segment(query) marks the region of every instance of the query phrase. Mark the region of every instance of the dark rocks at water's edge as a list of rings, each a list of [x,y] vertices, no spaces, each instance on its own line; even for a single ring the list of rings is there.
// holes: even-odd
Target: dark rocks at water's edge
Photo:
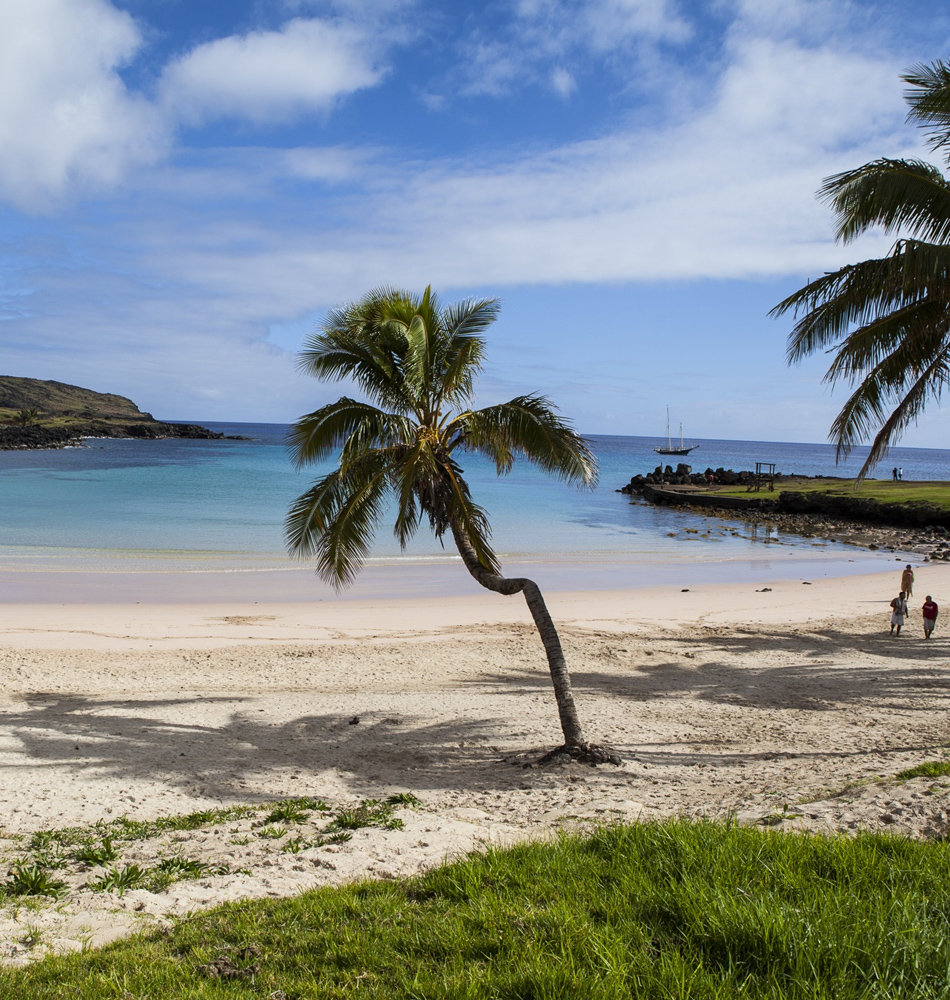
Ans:
[[[711,484],[730,486],[751,486],[756,478],[755,472],[743,471],[736,472],[730,469],[708,467],[702,473],[694,473],[691,466],[680,462],[676,467],[658,465],[651,474],[633,476],[629,483],[617,491],[625,494],[642,493],[645,486],[657,485],[690,486],[707,486]],[[770,479],[775,483],[793,479],[806,479],[810,477],[777,473]],[[823,475],[823,479],[837,478]],[[765,481],[769,477],[759,477]]]
[[[81,444],[72,429],[60,427],[56,428],[49,428],[37,426],[8,426],[0,426],[0,450],[26,450],[62,448]]]
[[[197,425],[150,422],[125,425],[74,424],[67,427],[46,427],[35,425],[20,426],[10,425],[0,425],[0,450],[52,449],[83,446],[83,438],[107,438],[157,440],[176,438],[183,439],[218,440],[250,440],[242,436],[228,436]]]
[[[767,525],[777,530],[815,540],[811,543],[839,542],[876,550],[917,553],[925,559],[950,561],[950,513],[926,503],[885,504],[871,498],[815,492],[779,491],[780,482],[791,480],[839,478],[830,476],[774,475],[775,492],[759,491],[747,497],[717,497],[716,493],[689,489],[709,485],[711,473],[715,483],[725,485],[752,485],[755,473],[719,469],[693,475],[689,467],[681,464],[676,469],[659,467],[647,476],[638,475],[617,492],[640,496],[652,503],[675,503],[692,513],[742,519],[746,523]]]

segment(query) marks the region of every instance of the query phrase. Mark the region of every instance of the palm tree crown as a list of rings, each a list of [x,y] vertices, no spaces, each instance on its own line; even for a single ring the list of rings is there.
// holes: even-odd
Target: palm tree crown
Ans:
[[[371,402],[342,398],[301,418],[291,429],[290,444],[297,467],[339,455],[339,463],[293,503],[286,521],[287,544],[293,554],[316,557],[319,575],[337,587],[351,583],[365,559],[388,499],[395,499],[395,534],[403,548],[425,517],[438,538],[450,531],[467,570],[484,587],[505,595],[523,593],[546,652],[567,752],[591,763],[620,762],[615,752],[586,743],[574,704],[569,675],[559,638],[537,584],[525,578],[504,578],[490,542],[491,532],[486,512],[474,502],[457,460],[458,452],[480,452],[492,460],[499,475],[509,471],[516,457],[523,457],[570,484],[593,485],[597,466],[586,443],[541,395],[524,395],[498,405],[472,409],[475,381],[484,356],[483,332],[498,315],[497,300],[468,301],[443,307],[429,288],[420,296],[385,287],[328,316],[320,331],[306,342],[299,366],[319,379],[351,379]]]
[[[837,239],[847,244],[874,227],[899,236],[887,256],[847,266],[816,279],[778,304],[770,313],[775,316],[791,311],[797,320],[789,337],[787,357],[793,364],[820,350],[835,354],[824,380],[832,385],[843,380],[854,388],[829,432],[839,460],[874,433],[869,455],[858,475],[862,479],[931,401],[938,400],[950,377],[950,182],[935,166],[918,159],[880,159],[826,179],[818,193],[835,210]],[[911,109],[907,119],[927,128],[932,149],[950,147],[950,67],[939,62],[917,67],[902,78],[911,86],[905,95]]]
[[[481,409],[469,408],[486,347],[481,335],[498,314],[497,300],[468,301],[443,308],[429,288],[420,297],[395,289],[381,289],[328,316],[321,330],[307,341],[299,362],[302,370],[323,379],[351,379],[375,405],[344,397],[301,418],[291,429],[291,451],[298,467],[325,459],[339,451],[339,465],[295,501],[287,520],[288,545],[296,555],[315,555],[322,578],[339,586],[351,583],[365,559],[387,498],[396,498],[395,535],[404,547],[425,515],[438,538],[449,530],[461,530],[471,543],[483,568],[498,573],[499,563],[490,543],[490,528],[485,511],[475,503],[455,457],[459,451],[478,451],[490,457],[500,475],[508,472],[519,454],[567,482],[590,485],[596,478],[596,463],[585,442],[558,416],[544,396],[528,395]]]

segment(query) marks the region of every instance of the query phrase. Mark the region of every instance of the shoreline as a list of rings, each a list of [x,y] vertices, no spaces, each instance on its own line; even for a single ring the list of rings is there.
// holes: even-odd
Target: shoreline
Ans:
[[[23,602],[17,605],[15,619],[5,615],[0,622],[0,649],[59,648],[79,649],[216,648],[232,645],[279,643],[337,644],[369,638],[425,643],[448,631],[455,634],[520,624],[530,627],[531,619],[521,596],[503,597],[474,585],[471,594],[352,596],[345,599],[273,600],[208,599],[200,601]],[[876,605],[885,610],[898,589],[902,564],[884,572],[804,580],[775,577],[725,584],[713,581],[688,588],[642,582],[639,586],[610,590],[550,590],[544,595],[557,627],[623,631],[634,625],[661,624],[672,630],[687,630],[700,625],[797,624],[834,615],[860,616]],[[939,599],[950,584],[950,569],[938,564],[915,567],[915,590],[923,601],[925,585]],[[946,597],[950,619],[950,593]]]
[[[0,604],[50,604],[175,603],[229,601],[256,603],[344,602],[397,597],[471,596],[484,593],[456,555],[396,558],[379,557],[369,561],[351,586],[339,592],[316,576],[312,565],[285,561],[262,554],[125,553],[107,554],[70,550],[35,553],[11,546],[0,574]],[[636,554],[614,552],[517,556],[502,555],[503,573],[510,577],[530,577],[545,593],[591,591],[606,593],[652,586],[701,586],[764,583],[778,579],[828,578],[883,573],[890,562],[920,562],[921,554],[886,545],[872,551],[836,537],[776,535],[769,526],[745,525],[746,536],[733,524],[688,524],[679,527],[675,555],[659,549]],[[737,535],[746,542],[742,549],[734,543]]]

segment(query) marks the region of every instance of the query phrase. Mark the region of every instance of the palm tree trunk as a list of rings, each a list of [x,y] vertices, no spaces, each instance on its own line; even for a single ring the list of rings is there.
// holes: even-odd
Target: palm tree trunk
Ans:
[[[471,543],[463,528],[453,522],[452,529],[455,542],[468,571],[478,583],[487,589],[508,596],[518,593],[523,594],[538,631],[546,653],[561,725],[566,747],[588,748],[579,719],[573,697],[569,672],[557,632],[540,590],[534,581],[524,578],[506,578],[487,569],[481,564]]]

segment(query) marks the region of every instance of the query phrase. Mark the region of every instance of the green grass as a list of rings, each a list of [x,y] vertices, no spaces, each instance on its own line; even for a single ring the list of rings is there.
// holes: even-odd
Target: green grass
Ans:
[[[786,834],[708,822],[673,821],[603,828],[593,834],[481,853],[416,879],[325,889],[282,900],[243,901],[193,915],[166,932],[119,942],[103,950],[46,959],[24,970],[0,969],[0,1000],[53,1000],[240,998],[404,1000],[581,1000],[783,998],[794,1000],[948,997],[950,991],[950,846],[875,835],[848,838]]]
[[[829,479],[790,479],[775,483],[775,493],[787,491],[806,493],[814,492],[870,498],[885,503],[903,504],[917,502],[930,504],[942,510],[950,510],[950,482],[921,482],[881,480],[864,480],[855,488],[855,480]],[[716,487],[717,494],[747,498],[751,495],[746,486]],[[768,496],[767,491],[761,490],[755,495]]]
[[[919,777],[935,778],[950,775],[950,761],[930,761],[916,766],[900,772],[896,776],[896,780],[907,780]]]
[[[73,827],[36,831],[29,839],[25,848],[31,852],[49,854],[53,849],[66,850],[70,857],[89,863],[97,863],[95,856],[101,853],[104,860],[112,860],[117,854],[113,843],[152,839],[168,832],[193,830],[255,815],[260,807],[242,805],[232,807],[198,811],[182,815],[163,817],[150,821],[137,821],[124,816],[108,822],[101,821],[93,826]]]
[[[422,802],[408,792],[384,800],[368,799],[357,805],[334,812],[324,801],[313,798],[292,798],[274,802],[198,811],[183,815],[162,817],[151,821],[137,821],[124,816],[90,826],[40,830],[27,837],[15,834],[12,838],[24,852],[9,865],[6,881],[0,881],[0,901],[16,897],[64,897],[70,891],[66,882],[51,873],[58,869],[100,867],[104,870],[84,883],[87,890],[121,894],[141,887],[159,893],[176,881],[233,873],[230,867],[177,858],[165,859],[153,868],[143,868],[134,863],[122,864],[122,845],[158,837],[164,834],[211,827],[239,819],[249,819],[266,814],[255,832],[258,838],[277,841],[287,838],[288,829],[273,822],[279,819],[295,824],[304,823],[313,813],[328,821],[309,840],[301,835],[285,840],[281,851],[296,854],[313,847],[344,843],[353,838],[349,830],[372,826],[400,830],[403,822],[393,814],[398,807],[414,808]],[[252,838],[247,834],[230,839],[232,844],[249,844]]]

